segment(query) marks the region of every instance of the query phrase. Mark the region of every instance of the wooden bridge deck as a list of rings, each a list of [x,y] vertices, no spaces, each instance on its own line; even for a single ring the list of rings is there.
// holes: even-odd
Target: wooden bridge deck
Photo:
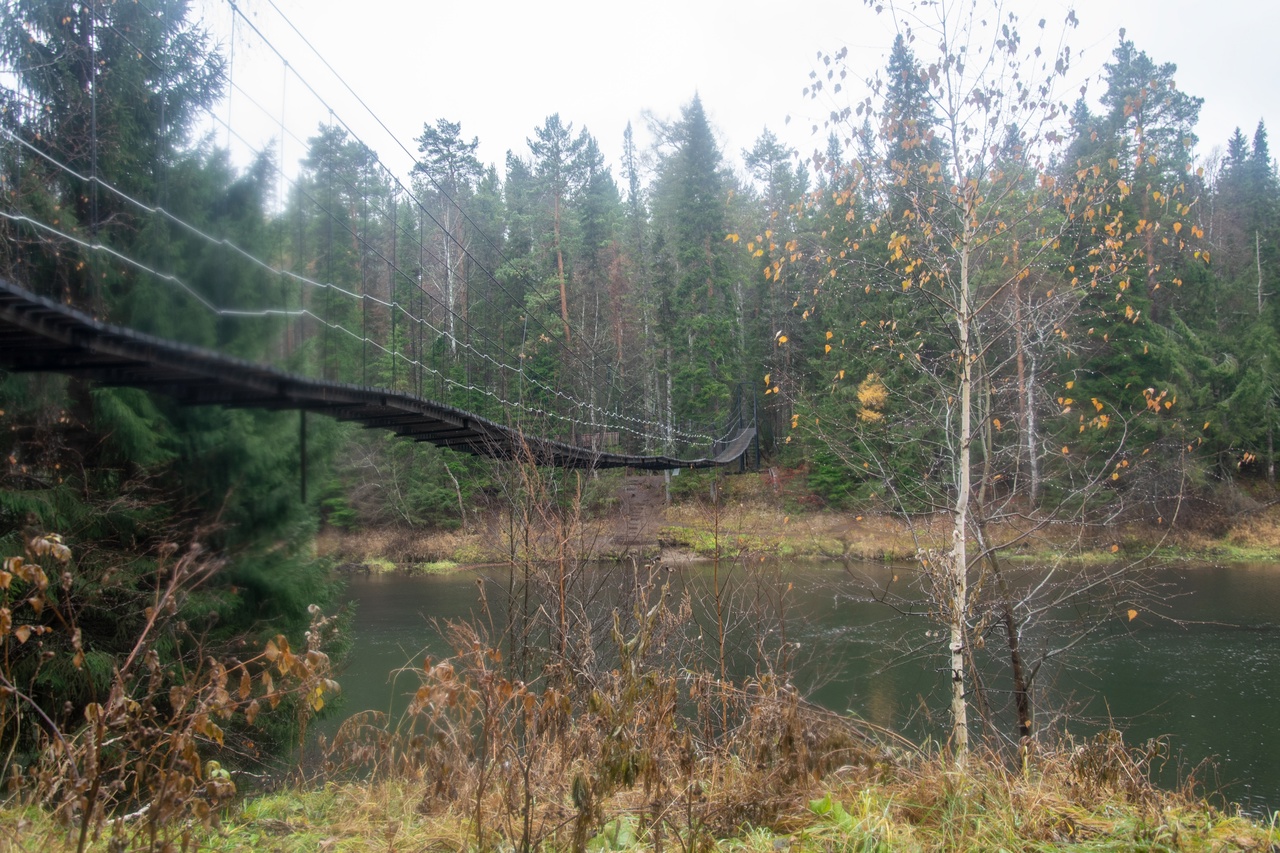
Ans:
[[[185,404],[303,410],[391,431],[403,437],[489,458],[530,460],[537,464],[581,469],[625,467],[644,471],[709,467],[737,462],[749,448],[755,430],[749,427],[716,447],[715,456],[688,460],[665,456],[617,454],[527,435],[521,431],[455,408],[399,392],[303,377],[282,370],[102,323],[79,311],[38,296],[0,278],[0,368],[18,372],[42,371],[57,372],[112,385],[129,386],[167,395]]]

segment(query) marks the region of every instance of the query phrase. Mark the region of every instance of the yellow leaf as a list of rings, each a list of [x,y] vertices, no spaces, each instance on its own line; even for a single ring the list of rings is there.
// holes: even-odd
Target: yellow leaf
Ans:
[[[833,338],[833,332],[829,331],[828,330],[825,334],[827,340],[829,340]]]
[[[1133,621],[1138,614],[1137,610],[1131,608],[1127,610],[1128,620]]]
[[[1118,544],[1113,544],[1110,549],[1112,553],[1116,553],[1120,550]]]
[[[1066,384],[1066,388],[1069,390],[1073,389],[1074,383],[1074,381],[1068,381]]]
[[[824,354],[829,354],[832,348],[830,344],[826,344],[824,350]]]
[[[770,383],[771,379],[771,374],[766,374],[764,377],[764,383],[767,387]]]
[[[1069,454],[1069,447],[1064,445],[1061,452],[1065,455]]]
[[[739,242],[739,235],[735,233],[731,233],[726,236],[725,240],[735,243]]]
[[[777,340],[779,345],[784,344],[788,342],[788,337],[785,335],[779,335]]]
[[[24,644],[30,636],[32,630],[30,625],[21,625],[13,630],[14,635],[18,640],[20,644]]]

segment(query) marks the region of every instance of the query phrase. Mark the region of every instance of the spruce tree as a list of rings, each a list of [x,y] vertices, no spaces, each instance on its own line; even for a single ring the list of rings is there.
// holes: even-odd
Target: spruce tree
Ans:
[[[278,277],[142,206],[162,205],[176,217],[261,258],[274,255],[276,233],[265,213],[276,164],[261,156],[243,173],[231,167],[225,152],[189,143],[196,120],[223,93],[225,60],[205,30],[191,21],[186,0],[96,4],[35,1],[8,3],[0,11],[0,59],[25,97],[0,112],[5,130],[24,143],[0,146],[6,185],[5,211],[66,233],[79,244],[7,219],[0,229],[0,274],[22,286],[58,298],[112,322],[250,358],[261,358],[278,346],[284,326],[269,318],[234,318],[209,311],[171,282],[144,271],[147,266],[169,273],[213,305],[251,309],[283,304]],[[0,475],[0,539],[8,556],[22,553],[23,538],[33,532],[61,533],[80,559],[60,593],[80,613],[81,642],[92,665],[69,673],[35,669],[28,690],[67,727],[80,722],[84,703],[106,695],[114,655],[127,651],[142,624],[171,544],[185,547],[194,541],[227,565],[186,601],[180,617],[203,639],[205,654],[262,630],[294,632],[307,623],[307,605],[327,601],[325,574],[305,550],[314,519],[300,498],[297,414],[179,406],[167,397],[44,376],[6,376],[0,384],[0,406],[7,420],[4,453],[23,462]],[[183,669],[177,658],[201,647],[175,635],[156,647],[164,665]],[[126,264],[82,244],[101,243],[141,265]],[[322,451],[333,431],[322,426],[311,438]]]
[[[730,183],[722,164],[722,157],[700,98],[696,95],[669,130],[672,148],[664,153],[654,191],[655,224],[662,231],[672,273],[657,282],[664,307],[656,333],[663,346],[666,374],[670,376],[669,417],[686,423],[701,422],[725,412],[730,400],[730,387],[743,367],[735,326],[737,308],[733,286],[733,259],[724,239],[729,234],[728,203]]]

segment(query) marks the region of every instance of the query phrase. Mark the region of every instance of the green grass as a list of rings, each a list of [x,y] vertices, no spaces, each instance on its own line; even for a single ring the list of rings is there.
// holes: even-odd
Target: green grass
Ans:
[[[773,825],[740,824],[716,836],[702,835],[697,849],[754,853],[875,853],[967,851],[1063,851],[1195,853],[1272,850],[1280,841],[1275,818],[1260,822],[1175,793],[1146,790],[1137,796],[1102,789],[1071,776],[1068,757],[1055,757],[1027,775],[1012,774],[1002,767],[977,764],[966,774],[959,774],[940,758],[878,778],[844,769],[796,792],[794,804],[782,809]],[[366,783],[325,782],[254,796],[224,809],[210,825],[192,824],[190,849],[230,853],[238,851],[474,850],[474,831],[466,803],[427,809],[424,794],[431,780],[401,779]],[[75,835],[37,807],[0,806],[0,850],[65,852],[75,850]],[[637,802],[628,790],[604,802],[587,840],[588,852],[652,850],[652,841],[635,815]],[[702,808],[708,816],[741,798],[732,774],[709,773]],[[128,824],[121,850],[145,850],[146,838],[138,824]],[[485,830],[494,849],[511,848],[502,820]],[[108,851],[112,832],[109,824],[88,849]],[[547,839],[542,850],[569,850],[564,835]],[[666,835],[666,847],[680,850],[692,840]],[[715,788],[714,778],[721,778],[727,790]],[[572,813],[572,804],[565,801],[561,813]]]
[[[429,574],[434,575],[447,574],[460,569],[460,564],[452,560],[438,560],[434,561],[416,563],[412,568],[412,571],[417,574]]]
[[[363,566],[373,573],[389,573],[397,571],[397,567],[396,563],[389,559],[384,557],[372,557],[363,561]]]

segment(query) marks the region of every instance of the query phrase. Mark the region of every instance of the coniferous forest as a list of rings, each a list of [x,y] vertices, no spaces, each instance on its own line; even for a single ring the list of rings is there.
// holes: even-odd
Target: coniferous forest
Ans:
[[[1213,530],[1275,498],[1280,389],[1280,183],[1264,123],[1246,114],[1229,140],[1196,135],[1202,100],[1178,86],[1176,56],[1120,38],[1102,72],[1103,90],[1088,100],[1060,96],[1071,53],[1043,53],[1015,23],[988,38],[973,16],[951,30],[913,16],[873,79],[855,82],[844,52],[823,57],[798,99],[843,94],[811,153],[791,149],[769,130],[727,152],[699,95],[647,128],[593,128],[624,139],[623,161],[611,164],[576,117],[551,113],[497,163],[480,162],[477,140],[449,116],[422,115],[413,171],[395,176],[366,144],[332,120],[309,129],[302,162],[282,165],[270,146],[241,168],[204,118],[228,95],[228,56],[184,1],[12,0],[0,13],[0,278],[120,326],[325,379],[407,392],[564,441],[597,441],[630,453],[688,453],[745,406],[755,414],[763,469],[798,486],[797,512],[881,515],[946,533],[913,539],[929,616],[950,652],[946,761],[963,761],[980,729],[1001,761],[1025,769],[1034,759],[1039,664],[1112,611],[1130,613],[1146,576],[1086,570],[1025,595],[1005,557],[1042,540],[1064,552],[1110,546],[1120,528]],[[53,373],[0,374],[0,548],[0,762],[18,791],[28,773],[86,846],[93,816],[143,815],[151,844],[182,816],[205,820],[235,792],[208,747],[229,765],[287,752],[336,692],[331,662],[345,650],[341,588],[313,546],[319,530],[451,530],[496,517],[566,529],[566,515],[610,511],[611,498],[585,507],[582,479],[532,473],[328,420],[268,409],[182,406],[165,396]],[[640,785],[655,804],[685,773],[685,845],[697,844],[693,804],[694,735],[681,740],[643,709],[670,685],[637,676],[681,614],[640,608],[595,631],[620,643],[612,683],[577,656],[565,600],[565,534],[558,551],[560,609],[525,610],[519,679],[476,649],[509,641],[452,630],[470,686],[429,668],[429,698],[472,715],[446,725],[454,752],[415,745],[441,778],[481,754],[470,788],[474,845],[533,845],[534,730],[600,722],[589,748],[615,763],[568,779],[561,823],[539,839],[579,850],[601,829],[603,798]],[[771,714],[702,680],[688,698],[717,748],[752,733],[753,765],[782,767],[762,790],[778,798],[846,762],[817,757],[819,726],[770,681]],[[501,729],[524,773],[522,826],[483,830],[486,783],[516,784],[487,763]],[[874,777],[902,755],[880,756],[833,723]],[[1046,640],[1037,619],[1070,608],[1090,616]],[[994,710],[973,678],[995,669],[1008,700]],[[1099,762],[1143,763],[1120,745],[1089,753]],[[642,822],[678,834],[673,816],[639,806]],[[345,769],[391,774],[352,750]],[[530,537],[510,561],[532,577]],[[853,820],[828,798],[824,820]],[[192,310],[192,298],[241,312]]]

